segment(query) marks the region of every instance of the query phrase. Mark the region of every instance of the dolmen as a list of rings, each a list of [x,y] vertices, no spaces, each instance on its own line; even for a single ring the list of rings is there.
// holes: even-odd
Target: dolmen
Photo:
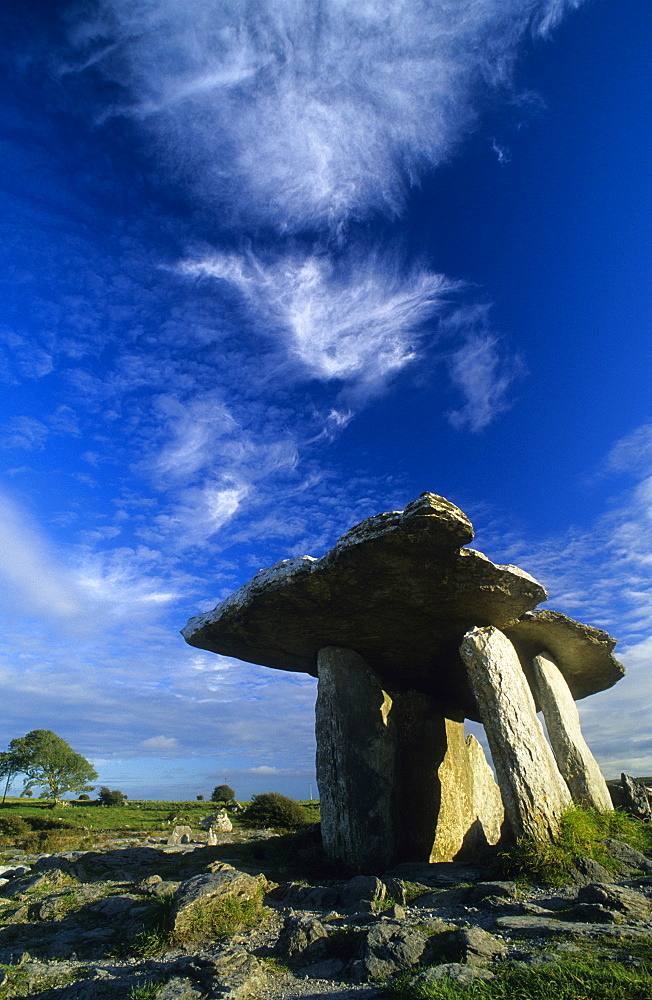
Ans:
[[[182,634],[192,646],[278,669],[303,672],[318,677],[316,712],[316,769],[320,796],[322,837],[326,854],[358,871],[378,871],[398,862],[463,860],[481,855],[509,829],[514,836],[554,837],[564,812],[575,802],[605,812],[613,807],[604,779],[582,735],[575,701],[614,685],[625,672],[613,655],[615,640],[603,631],[577,622],[558,612],[536,609],[548,594],[532,576],[514,565],[497,565],[470,547],[474,529],[463,511],[444,498],[426,491],[401,512],[380,513],[351,528],[321,559],[305,556],[284,560],[262,571],[212,611],[190,619]],[[464,735],[464,718],[483,722],[492,756],[497,783],[476,737]],[[549,741],[536,714],[543,712]]]

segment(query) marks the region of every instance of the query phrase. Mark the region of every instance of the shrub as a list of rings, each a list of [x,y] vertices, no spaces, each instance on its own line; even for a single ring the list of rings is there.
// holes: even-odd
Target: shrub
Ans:
[[[244,813],[243,822],[247,825],[254,828],[264,828],[268,827],[292,830],[308,824],[310,821],[302,807],[295,801],[277,792],[271,792],[253,796],[251,803]]]
[[[99,793],[98,800],[101,805],[110,806],[119,806],[124,805],[127,796],[122,792],[118,790],[110,790],[107,786],[102,786]]]
[[[27,835],[32,831],[30,826],[22,817],[15,815],[8,815],[6,816],[0,816],[0,835],[3,839],[12,838],[20,838]]]
[[[50,819],[36,816],[30,818],[26,821],[32,831],[46,831],[67,830],[78,829],[74,823],[61,819]]]
[[[200,794],[199,793],[196,797],[197,801],[204,801],[204,795]]]
[[[78,801],[90,801],[90,797],[88,794],[84,793],[80,795],[79,794]]]

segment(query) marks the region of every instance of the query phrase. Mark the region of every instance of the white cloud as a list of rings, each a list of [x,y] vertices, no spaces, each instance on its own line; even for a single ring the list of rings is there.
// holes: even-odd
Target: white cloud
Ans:
[[[171,478],[186,484],[193,481],[198,472],[214,462],[215,457],[224,447],[224,440],[232,437],[238,426],[223,404],[215,394],[203,394],[199,393],[185,406],[177,397],[167,394],[159,396],[155,401],[156,407],[169,428],[169,440],[155,457],[156,474],[165,480]]]
[[[179,743],[177,738],[160,735],[161,736],[155,736],[141,741],[140,746],[146,749],[154,751],[169,751],[179,749]]]
[[[44,449],[49,432],[47,427],[40,421],[24,415],[12,417],[0,430],[0,448],[7,450],[14,449],[19,449],[31,451],[40,451]]]
[[[452,382],[465,399],[463,407],[449,411],[447,415],[450,422],[456,428],[467,428],[473,432],[481,431],[511,406],[506,394],[521,367],[514,359],[500,357],[498,338],[489,334],[471,333],[468,338],[448,359],[449,374]]]
[[[15,604],[19,603],[48,618],[71,619],[80,616],[83,606],[82,596],[71,580],[68,574],[51,552],[40,534],[23,511],[9,498],[0,494],[0,575],[5,581],[5,594]]]
[[[648,423],[637,428],[631,433],[617,442],[611,450],[607,458],[606,466],[608,470],[620,472],[624,471],[645,472],[652,470],[652,424]]]
[[[90,548],[78,554],[75,562],[70,569],[70,574],[88,607],[95,606],[98,612],[118,618],[138,617],[156,615],[177,599],[190,580],[189,575],[174,569],[160,551],[144,546],[131,547],[124,546],[102,551],[94,551]]]
[[[283,230],[317,226],[334,227],[378,209],[394,214],[401,208],[406,188],[427,168],[442,163],[473,121],[473,106],[479,93],[507,82],[521,39],[530,29],[544,34],[569,10],[581,5],[579,0],[460,0],[454,5],[388,0],[382,4],[329,1],[316,5],[288,0],[197,0],[191,7],[169,0],[148,3],[125,0],[103,0],[94,20],[79,21],[70,36],[79,53],[77,72],[99,72],[125,89],[132,99],[101,113],[133,116],[153,136],[160,154],[177,176],[183,176],[197,198],[254,221],[268,220]]]
[[[337,264],[325,255],[295,253],[269,265],[252,255],[218,254],[184,262],[180,268],[183,273],[221,279],[235,286],[266,324],[276,328],[285,345],[287,356],[301,374],[327,382],[337,380],[356,386],[358,396],[370,395],[418,355],[424,322],[443,310],[447,298],[459,285],[438,274],[416,269],[404,275],[389,257],[353,255]]]
[[[46,418],[49,425],[53,432],[62,435],[69,435],[73,437],[79,437],[81,434],[77,415],[72,408],[67,405],[59,405],[55,411]]]
[[[457,308],[442,320],[440,328],[443,335],[452,338],[459,345],[449,352],[446,358],[449,375],[452,383],[460,392],[465,402],[460,408],[449,411],[447,415],[449,422],[456,428],[467,428],[473,432],[479,432],[509,408],[511,404],[506,394],[516,378],[523,373],[524,367],[520,359],[509,355],[501,344],[499,337],[492,331],[489,316],[491,305],[487,303],[476,303]]]

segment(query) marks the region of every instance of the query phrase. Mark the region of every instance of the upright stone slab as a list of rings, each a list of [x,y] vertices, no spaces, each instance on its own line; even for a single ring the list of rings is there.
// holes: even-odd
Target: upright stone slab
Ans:
[[[357,653],[344,648],[324,647],[318,654],[318,690],[316,706],[316,771],[320,797],[321,829],[324,848],[328,856],[338,859],[359,871],[383,870],[391,864],[395,851],[394,814],[393,806],[396,741],[394,727],[389,718],[392,701],[377,676]]]
[[[455,720],[445,718],[440,706],[432,697],[412,689],[401,691],[393,690],[390,720],[394,728],[396,743],[395,766],[395,785],[393,802],[396,856],[402,860],[430,861],[440,823],[447,824],[447,817],[442,815],[442,785],[439,774],[443,762],[454,753],[460,741],[456,738],[463,725],[461,715]],[[456,813],[450,819],[456,827],[460,824]],[[444,860],[453,860],[451,855]]]
[[[613,807],[604,777],[582,734],[578,710],[566,680],[550,655],[542,653],[534,658],[534,672],[538,700],[545,719],[548,734],[558,767],[568,786],[574,801],[579,804],[603,812],[612,811]]]
[[[463,724],[446,719],[447,751],[437,771],[440,802],[439,814],[429,860],[433,862],[456,860],[466,860],[480,856],[499,841],[504,817],[504,809],[500,791],[480,745],[473,735],[465,737]]]
[[[504,813],[500,793],[479,743],[472,737],[465,739],[461,713],[456,719],[445,716],[440,705],[432,697],[411,689],[386,690],[381,679],[356,652],[329,646],[319,652],[319,682],[316,712],[317,776],[320,791],[322,836],[326,853],[361,871],[381,871],[397,860],[444,861],[471,856],[499,840]]]
[[[540,839],[548,838],[558,833],[561,816],[572,804],[571,796],[558,768],[537,716],[534,700],[516,652],[510,641],[494,626],[470,629],[464,637],[460,649],[488,738],[507,817],[515,835],[531,835]]]

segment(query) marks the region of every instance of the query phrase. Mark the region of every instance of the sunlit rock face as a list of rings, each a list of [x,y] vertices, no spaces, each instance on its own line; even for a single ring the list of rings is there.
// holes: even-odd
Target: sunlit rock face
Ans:
[[[513,832],[553,837],[571,801],[587,802],[586,786],[598,787],[589,749],[580,753],[581,735],[569,707],[572,701],[613,685],[625,672],[613,655],[615,640],[602,631],[535,607],[548,596],[540,583],[519,567],[496,565],[481,553],[465,546],[473,539],[473,526],[461,510],[443,497],[425,492],[402,511],[378,514],[353,527],[320,559],[309,556],[285,560],[261,572],[212,611],[190,620],[182,634],[191,645],[276,668],[319,676],[316,716],[317,764],[324,845],[328,854],[361,871],[376,871],[398,860],[449,860],[477,855],[498,842],[505,815]],[[559,768],[536,715],[538,698],[552,718],[558,709],[573,750],[556,749]],[[463,720],[468,717],[484,722],[496,767],[498,787],[477,741],[464,738]],[[535,658],[545,655],[555,664],[555,685],[536,685]],[[572,756],[573,768],[566,768],[563,756]]]
[[[464,638],[461,649],[484,723],[510,825],[517,836],[528,835],[540,839],[558,834],[562,816],[572,803],[571,795],[559,771],[537,715],[533,696],[517,655],[510,641],[495,627],[471,629]]]
[[[551,656],[545,652],[534,657],[535,688],[544,717],[552,749],[560,771],[567,784],[575,802],[588,808],[603,812],[613,811],[613,807],[605,779],[582,734],[579,714],[567,683]]]

